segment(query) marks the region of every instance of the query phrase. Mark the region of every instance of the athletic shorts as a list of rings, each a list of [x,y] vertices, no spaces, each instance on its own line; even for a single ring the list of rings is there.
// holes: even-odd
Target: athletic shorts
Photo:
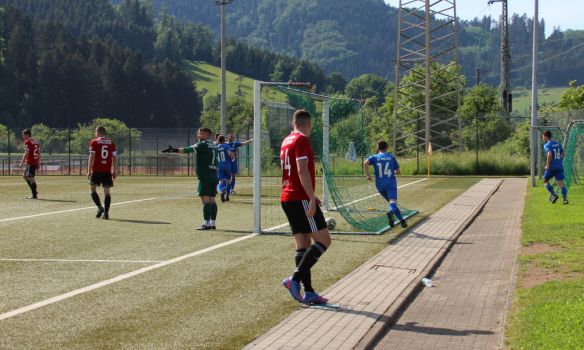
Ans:
[[[108,172],[95,172],[91,174],[90,185],[101,186],[105,188],[113,187],[114,186],[113,181],[112,174]]]
[[[282,207],[288,219],[293,234],[302,233],[314,233],[327,227],[324,216],[319,206],[317,206],[316,214],[312,217],[307,217],[306,212],[308,210],[309,200],[304,200],[300,201],[295,201],[281,202]]]
[[[237,175],[238,173],[238,164],[237,160],[233,160],[231,163],[231,174],[233,175]]]
[[[379,193],[387,200],[389,201],[391,199],[397,200],[397,187],[395,186],[391,186],[389,187],[381,188],[377,188]]]
[[[217,189],[218,179],[199,179],[198,188],[198,195],[201,196],[216,197],[217,191]]]
[[[35,177],[36,173],[37,165],[33,164],[27,164],[24,172],[24,176],[29,177]]]
[[[232,165],[228,164],[225,166],[219,166],[217,170],[218,178],[219,181],[224,180],[230,180],[232,175],[231,166]]]
[[[552,177],[556,179],[557,181],[564,180],[565,178],[563,169],[549,169],[551,170],[546,170],[544,173],[544,180],[547,181],[551,179]]]

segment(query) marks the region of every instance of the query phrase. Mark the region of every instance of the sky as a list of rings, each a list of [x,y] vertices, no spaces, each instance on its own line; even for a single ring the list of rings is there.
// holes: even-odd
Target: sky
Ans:
[[[580,29],[584,30],[584,0],[539,0],[539,19],[544,18],[546,27],[546,37],[552,33],[554,27],[558,27],[563,31],[570,29]],[[456,0],[456,6],[457,16],[462,19],[466,20],[470,20],[476,17],[490,16],[495,19],[499,19],[503,5],[499,2],[488,6],[488,0]],[[533,17],[535,0],[508,0],[509,14],[509,18],[514,12],[521,15],[525,14],[529,17]],[[385,0],[385,2],[395,7],[399,7],[399,0]]]

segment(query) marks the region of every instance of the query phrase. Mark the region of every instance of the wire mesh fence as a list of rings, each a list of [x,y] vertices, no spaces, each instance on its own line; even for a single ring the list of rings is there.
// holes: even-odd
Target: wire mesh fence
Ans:
[[[196,171],[196,154],[182,155],[166,155],[160,152],[170,145],[177,147],[183,147],[197,143],[196,128],[160,128],[146,129],[126,128],[107,133],[116,145],[118,170],[121,175],[176,176],[187,176],[194,175]],[[45,128],[38,130],[33,129],[32,136],[41,143],[41,162],[38,170],[40,175],[85,175],[87,171],[89,142],[94,136],[91,130],[79,129],[59,129]],[[20,128],[7,128],[0,133],[0,175],[20,175],[19,164],[24,152]],[[249,175],[252,167],[249,147],[240,147],[239,152],[239,173],[243,175]]]

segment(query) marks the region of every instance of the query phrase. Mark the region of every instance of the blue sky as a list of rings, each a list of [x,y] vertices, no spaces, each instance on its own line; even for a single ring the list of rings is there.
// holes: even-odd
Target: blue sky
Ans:
[[[539,18],[544,18],[546,26],[546,36],[552,33],[554,26],[559,27],[564,31],[568,29],[584,29],[584,0],[539,0]],[[497,3],[490,5],[487,4],[488,0],[457,0],[456,3],[458,17],[466,20],[489,15],[495,19],[499,18],[502,7],[501,3]],[[508,0],[509,12],[509,16],[514,13],[521,14],[527,14],[528,17],[532,17],[534,12],[534,0]],[[395,7],[399,7],[399,0],[385,0],[385,2]]]

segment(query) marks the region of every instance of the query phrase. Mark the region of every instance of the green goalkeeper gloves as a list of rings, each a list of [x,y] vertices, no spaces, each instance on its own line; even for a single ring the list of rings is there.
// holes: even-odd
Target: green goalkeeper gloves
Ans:
[[[168,145],[168,148],[161,151],[161,152],[166,153],[178,153],[179,150],[176,148],[174,148],[170,145]]]

